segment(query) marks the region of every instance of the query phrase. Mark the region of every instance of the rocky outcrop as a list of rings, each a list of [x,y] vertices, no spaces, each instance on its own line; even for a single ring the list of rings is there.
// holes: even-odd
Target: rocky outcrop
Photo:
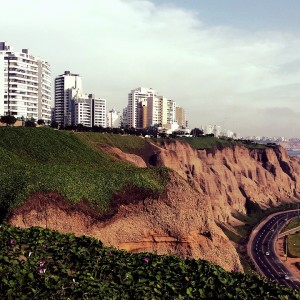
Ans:
[[[112,217],[106,218],[99,216],[84,203],[73,206],[67,202],[60,196],[54,193],[33,195],[25,204],[17,209],[9,219],[9,223],[20,227],[39,226],[58,230],[65,233],[71,232],[88,235],[99,239],[107,246],[112,246],[132,252],[156,252],[160,254],[174,254],[189,258],[201,258],[222,266],[225,270],[242,270],[237,253],[232,245],[219,227],[215,224],[211,205],[202,198],[201,194],[174,172],[168,183],[164,194],[157,198],[147,197],[142,200],[127,204],[121,204],[114,208],[115,213]],[[113,203],[124,203],[121,198]],[[126,195],[131,197],[135,195]]]
[[[163,142],[161,145],[161,150],[156,152],[156,158],[157,164],[166,166],[174,170],[179,174],[193,186],[203,195],[206,202],[211,203],[216,220],[230,224],[233,215],[237,212],[245,214],[257,207],[266,208],[272,205],[278,205],[281,201],[290,200],[294,200],[299,197],[300,187],[299,160],[290,158],[282,147],[278,147],[261,149],[248,149],[242,146],[234,146],[215,151],[201,150],[194,150],[186,143],[175,141],[170,142]]]

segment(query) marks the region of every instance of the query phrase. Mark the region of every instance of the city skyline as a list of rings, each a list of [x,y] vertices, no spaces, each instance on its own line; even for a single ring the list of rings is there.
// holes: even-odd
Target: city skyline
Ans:
[[[81,74],[84,79],[85,88],[108,100],[108,109],[114,108],[121,111],[127,103],[128,90],[140,86],[151,87],[184,106],[191,129],[202,124],[217,124],[225,128],[229,128],[242,135],[299,137],[299,125],[300,108],[298,103],[300,96],[300,40],[296,12],[300,5],[295,1],[253,1],[242,4],[236,0],[222,1],[160,1],[156,0],[148,1],[138,0],[90,1],[86,3],[79,1],[52,2],[31,0],[25,1],[17,0],[10,4],[4,4],[2,10],[2,25],[0,29],[0,36],[16,49],[27,48],[33,53],[45,58],[51,65],[52,80],[65,70],[72,70]]]

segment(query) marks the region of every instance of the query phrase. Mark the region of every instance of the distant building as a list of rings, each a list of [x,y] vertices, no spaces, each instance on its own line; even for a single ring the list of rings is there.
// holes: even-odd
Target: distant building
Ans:
[[[73,105],[74,103],[74,125],[82,124],[87,127],[100,126],[107,127],[106,116],[106,99],[97,98],[92,94],[88,94],[90,95],[79,98],[74,98]]]
[[[114,108],[107,113],[107,127],[116,128],[122,127],[121,126],[122,117],[121,119],[121,113],[116,111]]]
[[[181,127],[186,127],[186,115],[185,111],[182,107],[178,107],[177,105],[176,109],[176,113],[175,117],[177,124]]]
[[[77,74],[72,73],[69,71],[65,71],[64,74],[60,75],[55,78],[55,119],[57,123],[61,126],[66,126],[74,124],[74,118],[72,118],[72,110],[74,107],[72,102],[75,95],[78,97],[83,97],[82,78]]]
[[[106,127],[106,99],[97,98],[92,94],[88,95],[84,93],[82,85],[82,78],[78,74],[74,74],[69,71],[65,71],[64,74],[60,75],[55,78],[55,120],[62,126],[68,126],[81,124],[88,127],[97,126]]]
[[[5,42],[0,42],[0,115],[10,114],[19,119],[23,118],[28,119],[34,118],[35,120],[42,119],[47,123],[51,121],[51,73],[49,63],[43,59],[35,56],[30,53],[28,49],[24,49],[20,52],[13,51],[12,47]]]
[[[156,91],[151,88],[140,87],[131,91],[128,95],[128,104],[126,108],[123,112],[123,125],[136,128],[145,128],[151,126],[161,126],[165,128],[171,128],[173,123],[176,123],[176,102],[167,98],[163,96],[159,96]]]
[[[135,128],[143,128],[143,119],[141,116],[141,111],[144,111],[141,104],[149,98],[157,95],[157,92],[151,88],[139,87],[140,88],[133,89],[128,95],[128,103],[126,113],[127,115],[125,120],[125,117],[124,120],[124,125],[127,126]]]

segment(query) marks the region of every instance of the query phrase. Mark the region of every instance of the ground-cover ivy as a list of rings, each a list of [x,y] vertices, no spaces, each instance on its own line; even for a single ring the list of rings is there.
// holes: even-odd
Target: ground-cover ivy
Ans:
[[[238,273],[228,273],[221,268],[202,260],[184,260],[174,256],[161,256],[149,253],[130,254],[124,251],[104,247],[100,241],[85,236],[77,237],[71,234],[65,235],[50,230],[34,227],[27,229],[23,229],[2,225],[0,229],[0,299],[7,299],[205,299],[209,298],[220,299],[300,299],[298,292],[257,277]]]

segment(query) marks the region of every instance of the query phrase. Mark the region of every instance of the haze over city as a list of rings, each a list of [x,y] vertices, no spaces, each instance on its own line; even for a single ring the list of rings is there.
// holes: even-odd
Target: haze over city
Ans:
[[[80,74],[84,79],[84,89],[107,99],[107,107],[122,110],[127,104],[127,95],[130,90],[140,86],[151,87],[185,108],[190,127],[197,127],[203,124],[216,124],[244,135],[299,137],[300,95],[300,40],[298,14],[300,4],[297,0],[277,1],[265,0],[245,1],[231,0],[195,1],[189,0],[183,1],[105,0],[73,1],[18,0],[1,4],[1,20],[0,33],[1,39],[11,44],[16,51],[26,47],[35,55],[40,56],[50,62],[53,78],[67,70]]]

